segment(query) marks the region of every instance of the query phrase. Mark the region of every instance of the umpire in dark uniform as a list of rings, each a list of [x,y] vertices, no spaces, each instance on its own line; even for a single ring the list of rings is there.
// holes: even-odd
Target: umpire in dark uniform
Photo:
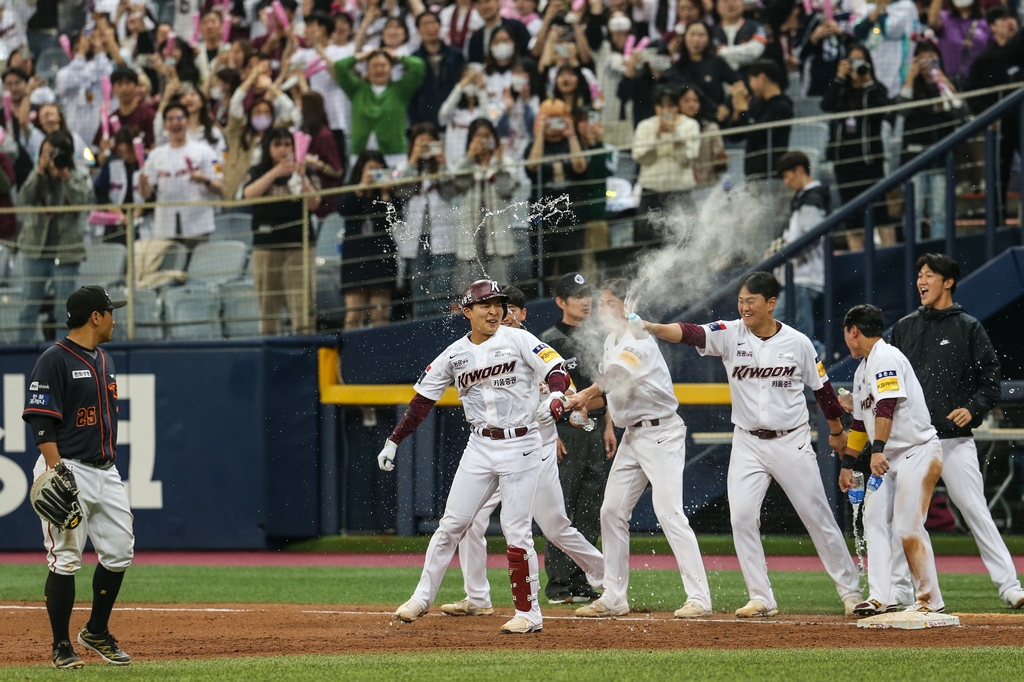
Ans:
[[[101,286],[86,286],[72,293],[66,303],[68,335],[42,352],[31,373],[23,419],[29,424],[41,454],[34,469],[34,478],[39,478],[46,469],[60,466],[70,471],[76,484],[83,519],[75,527],[63,530],[44,520],[42,530],[49,571],[45,586],[45,602],[53,636],[52,663],[55,668],[81,668],[85,662],[75,653],[69,637],[70,620],[75,602],[75,574],[81,567],[86,540],[91,539],[99,560],[92,581],[93,601],[90,619],[77,636],[78,643],[108,663],[127,666],[132,658],[122,651],[108,629],[108,622],[124,576],[134,554],[133,519],[124,485],[114,464],[117,439],[117,387],[114,361],[99,345],[111,340],[114,323],[112,311],[127,304],[123,301],[112,301]]]
[[[572,523],[590,543],[595,545],[600,534],[600,512],[606,480],[604,428],[605,409],[588,413],[599,422],[592,432],[575,427],[564,420],[557,423],[558,434],[559,476],[565,500],[566,513]],[[586,371],[597,369],[583,366],[582,359],[585,350],[600,349],[603,339],[583,326],[593,308],[591,286],[580,272],[572,272],[560,277],[555,286],[556,302],[563,314],[562,320],[544,332],[540,338],[558,352],[566,360],[564,365],[577,388],[592,385],[594,377]],[[550,603],[586,603],[600,596],[590,586],[583,570],[565,554],[551,544],[546,544],[545,565],[548,578],[545,594]]]

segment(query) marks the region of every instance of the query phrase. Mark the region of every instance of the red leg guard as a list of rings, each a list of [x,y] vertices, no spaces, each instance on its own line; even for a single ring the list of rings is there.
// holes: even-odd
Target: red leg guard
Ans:
[[[510,545],[507,550],[507,557],[509,565],[509,572],[511,587],[515,608],[519,611],[528,612],[532,610],[531,588],[529,582],[529,568],[527,560],[527,551]]]

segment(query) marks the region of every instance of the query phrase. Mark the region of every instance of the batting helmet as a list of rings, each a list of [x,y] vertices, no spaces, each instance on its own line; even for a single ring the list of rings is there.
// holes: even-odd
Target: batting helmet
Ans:
[[[474,282],[467,287],[464,291],[461,298],[461,304],[463,308],[469,307],[476,303],[485,301],[497,298],[501,300],[503,304],[507,304],[508,296],[501,292],[499,284],[495,281],[486,279],[482,279]]]

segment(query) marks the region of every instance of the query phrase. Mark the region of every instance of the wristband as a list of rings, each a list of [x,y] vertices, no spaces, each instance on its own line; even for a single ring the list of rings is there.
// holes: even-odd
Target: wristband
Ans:
[[[844,431],[842,429],[838,432],[834,433],[829,433],[830,437],[837,437],[843,434]]]
[[[847,455],[843,455],[841,459],[841,469],[853,469],[855,464],[857,460],[857,456]]]
[[[871,449],[872,454],[879,453],[883,453],[886,443],[885,441],[875,439],[872,444]]]

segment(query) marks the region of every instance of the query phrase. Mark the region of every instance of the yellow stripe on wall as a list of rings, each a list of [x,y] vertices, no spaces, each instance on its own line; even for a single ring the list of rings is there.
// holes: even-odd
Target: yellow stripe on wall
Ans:
[[[320,398],[321,404],[361,406],[366,405],[399,405],[408,404],[415,395],[412,385],[398,384],[383,384],[363,385],[339,383],[338,368],[338,350],[331,348],[319,348],[319,378]],[[730,394],[728,384],[693,383],[674,384],[674,392],[681,405],[731,405]],[[461,405],[456,390],[450,386],[436,404],[440,406],[451,407]]]

